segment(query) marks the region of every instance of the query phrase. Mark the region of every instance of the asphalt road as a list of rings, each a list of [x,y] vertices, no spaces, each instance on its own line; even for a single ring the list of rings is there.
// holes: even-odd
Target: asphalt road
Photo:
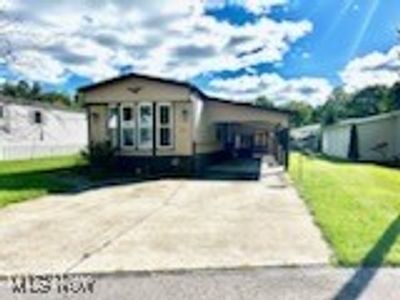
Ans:
[[[40,292],[36,281],[36,292],[20,293],[13,293],[12,289],[4,279],[0,283],[0,299],[126,299],[155,299],[169,299],[173,300],[188,299],[216,299],[220,300],[227,299],[308,299],[372,299],[395,300],[400,299],[400,269],[389,268],[375,269],[336,269],[326,266],[315,266],[311,267],[255,268],[235,270],[207,270],[163,272],[135,272],[108,274],[80,278],[82,281],[90,279],[92,284],[92,293],[88,285],[76,294],[69,290],[55,286],[45,294]]]

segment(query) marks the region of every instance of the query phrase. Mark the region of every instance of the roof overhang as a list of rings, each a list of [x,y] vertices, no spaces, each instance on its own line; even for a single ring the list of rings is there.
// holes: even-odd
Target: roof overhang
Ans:
[[[131,73],[116,77],[78,88],[78,93],[86,93],[96,89],[102,87],[124,80],[134,78],[142,79],[156,82],[166,84],[187,88],[192,92],[198,94],[201,100],[206,101],[212,101],[227,104],[256,109],[265,111],[278,113],[282,114],[289,115],[293,113],[292,111],[286,109],[276,108],[272,108],[257,106],[251,103],[246,102],[242,102],[213,97],[207,95],[197,87],[187,82],[170,79],[161,78],[142,74]]]

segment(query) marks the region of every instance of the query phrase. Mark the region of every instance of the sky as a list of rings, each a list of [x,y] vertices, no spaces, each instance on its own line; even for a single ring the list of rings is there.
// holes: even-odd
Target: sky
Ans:
[[[397,30],[400,26],[400,0],[146,0],[41,0],[0,0],[0,7],[4,12],[0,17],[0,47],[12,47],[12,59],[2,53],[0,60],[0,82],[22,79],[39,82],[47,89],[74,93],[78,87],[132,72],[187,81],[197,86],[207,94],[238,101],[248,101],[262,95],[280,105],[292,100],[303,101],[315,106],[324,103],[334,88],[340,86],[351,93],[370,85],[381,84],[390,86],[400,79],[400,45]]]

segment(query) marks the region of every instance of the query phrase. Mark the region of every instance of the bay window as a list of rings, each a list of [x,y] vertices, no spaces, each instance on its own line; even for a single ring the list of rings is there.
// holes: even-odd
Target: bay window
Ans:
[[[172,105],[169,103],[156,103],[156,111],[153,111],[153,102],[141,102],[136,104],[122,104],[119,111],[120,127],[120,146],[123,148],[132,148],[142,150],[147,150],[152,149],[154,138],[156,141],[156,147],[160,149],[173,147],[173,116]],[[113,113],[113,109],[110,107],[108,126],[111,134],[110,135],[112,138],[112,130],[116,127],[114,123],[119,117]],[[155,125],[156,127],[156,136],[153,135]],[[154,124],[154,114],[156,114],[156,124]]]

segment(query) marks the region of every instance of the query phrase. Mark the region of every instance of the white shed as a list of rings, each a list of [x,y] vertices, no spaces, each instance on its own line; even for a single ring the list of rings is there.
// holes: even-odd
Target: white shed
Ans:
[[[347,119],[336,124],[324,127],[322,137],[322,150],[324,154],[334,157],[346,159],[349,158],[351,134],[352,128],[357,131],[358,160],[363,161],[391,161],[400,159],[400,110],[388,113],[382,114],[365,118]]]

